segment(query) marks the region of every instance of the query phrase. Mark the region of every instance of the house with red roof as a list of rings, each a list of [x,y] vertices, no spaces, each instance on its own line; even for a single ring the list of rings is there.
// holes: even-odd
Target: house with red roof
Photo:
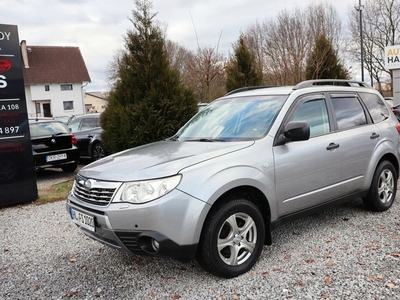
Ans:
[[[23,73],[27,106],[28,117],[48,117],[77,115],[85,113],[84,94],[84,88],[91,80],[79,47],[41,46],[27,46],[24,40],[20,43],[23,66]]]

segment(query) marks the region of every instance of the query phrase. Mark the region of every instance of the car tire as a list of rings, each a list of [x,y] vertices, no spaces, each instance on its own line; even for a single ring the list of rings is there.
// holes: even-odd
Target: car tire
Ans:
[[[226,278],[233,278],[246,272],[252,268],[257,261],[263,249],[265,236],[265,228],[263,216],[257,206],[248,200],[240,199],[233,199],[219,205],[211,210],[205,222],[200,239],[196,259],[201,267],[215,275]]]
[[[382,161],[378,166],[375,172],[368,195],[363,199],[364,205],[370,210],[379,212],[387,210],[391,207],[394,201],[396,195],[397,189],[397,173],[392,163],[388,161]]]
[[[100,159],[106,156],[106,152],[102,143],[97,142],[99,143],[94,144],[92,148],[92,150],[91,157],[93,161],[99,160]]]
[[[77,164],[69,164],[67,165],[61,167],[61,168],[63,171],[67,173],[71,173],[75,171],[77,167]]]

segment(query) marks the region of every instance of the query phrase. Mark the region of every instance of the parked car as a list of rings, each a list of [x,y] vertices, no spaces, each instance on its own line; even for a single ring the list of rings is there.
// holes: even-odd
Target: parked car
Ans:
[[[77,140],[81,158],[90,159],[94,161],[104,157],[108,154],[104,147],[101,141],[101,134],[103,130],[100,125],[100,113],[93,113],[95,114],[90,114],[75,116],[72,120],[68,125],[69,130],[74,134]]]
[[[218,276],[231,278],[249,271],[257,261],[265,245],[272,244],[272,230],[289,221],[356,197],[362,197],[365,207],[373,211],[385,211],[391,207],[395,199],[399,171],[400,125],[380,94],[370,86],[362,82],[338,80],[314,80],[300,83],[293,87],[265,87],[236,91],[214,101],[197,114],[170,139],[116,153],[82,168],[77,175],[66,205],[70,217],[86,235],[109,246],[131,254],[162,255],[185,261],[195,258],[204,269]]]
[[[70,117],[68,116],[55,116],[54,119],[62,122],[67,125],[69,121]]]
[[[51,118],[37,118],[35,119],[29,119],[29,125],[35,169],[38,170],[46,168],[60,168],[65,172],[72,172],[76,170],[77,165],[79,162],[79,151],[77,147],[77,142],[74,135],[69,132],[65,124]]]

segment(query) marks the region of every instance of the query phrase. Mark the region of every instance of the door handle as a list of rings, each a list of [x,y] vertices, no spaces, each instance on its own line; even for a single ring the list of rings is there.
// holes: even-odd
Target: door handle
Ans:
[[[373,133],[370,137],[370,139],[375,139],[379,138],[380,135],[375,133]]]
[[[334,143],[330,143],[326,148],[328,150],[332,150],[338,148],[339,148],[339,144]]]

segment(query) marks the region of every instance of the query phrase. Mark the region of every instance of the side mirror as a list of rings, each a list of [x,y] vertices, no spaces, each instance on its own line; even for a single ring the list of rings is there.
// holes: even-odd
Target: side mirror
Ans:
[[[294,121],[286,124],[284,128],[284,134],[285,138],[291,141],[297,141],[308,140],[310,137],[310,127],[308,123],[304,121]]]
[[[283,131],[283,135],[281,133],[276,143],[276,145],[283,145],[291,141],[299,141],[308,140],[310,137],[310,128],[309,124],[305,121],[292,121],[284,125]]]

